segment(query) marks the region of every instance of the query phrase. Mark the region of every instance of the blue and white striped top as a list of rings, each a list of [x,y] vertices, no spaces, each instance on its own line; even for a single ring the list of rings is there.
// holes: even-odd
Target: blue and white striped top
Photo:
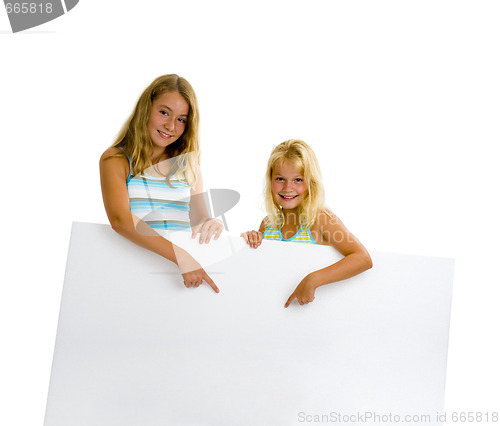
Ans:
[[[127,186],[130,208],[131,213],[138,217],[150,226],[161,235],[165,236],[170,231],[191,230],[189,214],[190,190],[189,184],[182,182],[174,174],[170,179],[170,183],[172,187],[168,185],[164,176],[151,176],[146,171],[139,175],[132,176],[130,171],[127,180]]]

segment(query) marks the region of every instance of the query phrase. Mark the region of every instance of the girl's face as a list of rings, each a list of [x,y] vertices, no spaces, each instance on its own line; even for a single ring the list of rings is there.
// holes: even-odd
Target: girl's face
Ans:
[[[303,202],[307,195],[308,187],[303,176],[297,168],[290,161],[284,160],[279,162],[273,167],[271,179],[271,189],[273,196],[275,202],[285,210],[292,210],[298,207]]]
[[[148,124],[148,129],[149,133],[157,152],[160,153],[169,145],[173,143],[181,137],[186,127],[189,110],[189,105],[180,93],[176,92],[166,92],[156,98],[152,104],[151,113]]]

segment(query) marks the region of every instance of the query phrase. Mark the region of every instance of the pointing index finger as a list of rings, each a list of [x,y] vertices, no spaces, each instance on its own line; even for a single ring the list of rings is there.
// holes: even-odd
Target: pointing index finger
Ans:
[[[211,286],[213,290],[217,293],[219,292],[219,289],[214,282],[208,275],[205,271],[202,278]]]
[[[296,297],[295,293],[292,293],[285,304],[285,306],[283,307],[287,308]]]

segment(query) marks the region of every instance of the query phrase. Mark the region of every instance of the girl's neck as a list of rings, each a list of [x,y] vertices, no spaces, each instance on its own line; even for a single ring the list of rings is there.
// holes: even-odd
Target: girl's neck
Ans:
[[[160,149],[162,150],[153,150],[152,154],[151,155],[151,164],[154,165],[158,163],[167,159],[168,159],[168,157],[164,149]]]
[[[300,225],[300,220],[299,215],[297,207],[296,209],[282,209],[283,219],[283,226],[288,225],[292,226],[299,225]]]

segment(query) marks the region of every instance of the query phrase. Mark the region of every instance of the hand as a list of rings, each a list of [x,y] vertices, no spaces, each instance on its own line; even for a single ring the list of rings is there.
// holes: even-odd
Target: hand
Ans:
[[[263,236],[262,232],[258,231],[250,231],[243,233],[240,235],[251,248],[256,248],[261,245],[262,240]]]
[[[220,291],[213,281],[204,270],[205,269],[201,268],[196,270],[185,273],[182,274],[184,280],[184,284],[187,288],[194,287],[198,287],[202,284],[203,280],[208,283],[217,294]]]
[[[212,218],[208,218],[203,220],[192,228],[192,238],[196,238],[196,234],[200,233],[200,238],[199,240],[200,244],[209,243],[213,235],[215,240],[217,240],[224,228],[222,221]]]
[[[302,280],[288,299],[285,305],[285,309],[291,304],[294,299],[297,299],[298,303],[301,305],[307,304],[311,302],[315,299],[315,291],[317,287],[309,275]]]
[[[199,263],[191,255],[181,248],[175,246],[176,261],[184,281],[184,285],[188,288],[193,287],[199,287],[203,281],[207,282],[217,294],[220,290],[204,270]]]

